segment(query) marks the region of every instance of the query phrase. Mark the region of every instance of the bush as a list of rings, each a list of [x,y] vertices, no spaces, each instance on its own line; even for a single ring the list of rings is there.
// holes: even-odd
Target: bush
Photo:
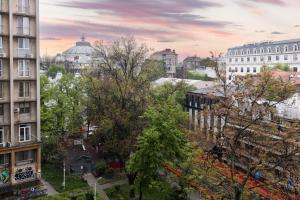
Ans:
[[[94,200],[94,195],[90,192],[88,193],[86,193],[85,196],[86,200]]]
[[[114,174],[114,169],[110,168],[108,169],[107,169],[105,174],[105,178],[109,178],[107,179],[113,178]]]
[[[99,161],[96,163],[96,170],[97,174],[101,175],[104,174],[107,168],[106,162],[103,160]]]

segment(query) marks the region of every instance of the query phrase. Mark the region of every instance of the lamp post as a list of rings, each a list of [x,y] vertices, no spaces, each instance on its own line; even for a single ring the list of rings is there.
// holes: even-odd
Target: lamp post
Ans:
[[[102,179],[102,177],[99,177],[99,178],[95,180],[94,187],[94,200],[97,200],[97,192],[96,190],[97,188],[96,189],[97,185],[98,180]]]

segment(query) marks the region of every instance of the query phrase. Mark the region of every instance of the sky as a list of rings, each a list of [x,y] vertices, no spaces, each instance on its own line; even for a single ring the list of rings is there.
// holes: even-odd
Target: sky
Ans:
[[[40,0],[41,55],[55,55],[73,46],[83,33],[89,42],[93,43],[98,40],[109,42],[125,36],[134,36],[138,42],[146,44],[153,51],[163,50],[167,48],[175,49],[182,59],[187,56],[196,56],[204,57],[209,56],[209,52],[221,53],[234,46],[252,42],[271,40],[280,40],[300,38],[300,14],[299,10],[300,0],[50,0]]]

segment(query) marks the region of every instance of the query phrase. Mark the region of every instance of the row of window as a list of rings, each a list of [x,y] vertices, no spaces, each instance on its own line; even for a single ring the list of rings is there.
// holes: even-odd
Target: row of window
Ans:
[[[271,56],[263,57],[265,56],[257,57],[253,57],[249,58],[251,57],[243,58],[244,57],[240,58],[234,58],[236,59],[229,58],[229,62],[232,63],[233,61],[237,63],[240,62],[256,62],[261,61],[259,62],[269,61],[267,62],[276,61],[280,61],[281,56],[279,55],[275,55],[277,56]],[[289,60],[289,56],[287,55],[281,55],[283,56],[283,60],[287,61]],[[293,56],[293,61],[298,61],[298,56],[299,55],[295,54]]]
[[[30,75],[30,61],[28,60],[18,60],[18,76],[21,77],[29,77]],[[3,60],[0,59],[0,77],[2,77],[4,73],[4,69]]]
[[[31,126],[29,125],[20,125],[19,128],[19,142],[27,142],[31,141]],[[3,145],[5,141],[5,132],[3,127],[1,128],[0,129],[0,144],[2,144]]]
[[[36,150],[29,150],[27,151],[16,152],[15,154],[15,158],[16,164],[19,162],[30,161],[32,161],[31,162],[36,160]],[[4,166],[9,167],[10,165],[10,160],[11,162],[10,156],[11,158],[10,154],[0,154],[0,166]]]
[[[29,38],[18,38],[18,49],[20,49],[29,50],[30,48],[30,42]],[[3,37],[0,37],[0,47],[2,50],[3,46]]]
[[[284,45],[283,48],[283,52],[279,46],[276,46],[275,49],[270,48],[272,47],[267,47],[266,49],[262,47],[260,48],[256,48],[252,49],[252,51],[249,49],[233,50],[229,50],[228,53],[230,55],[242,55],[259,54],[270,53],[274,53],[274,49],[276,53],[289,52],[289,47],[288,45]],[[298,44],[294,44],[292,50],[293,51],[299,51],[299,48]]]
[[[26,98],[30,97],[30,87],[31,83],[27,81],[21,81],[23,82],[19,82],[18,86],[19,90],[18,88],[18,94],[20,98]],[[3,98],[4,98],[4,86],[3,82],[0,82],[0,99]]]
[[[31,110],[31,108],[30,103],[26,102],[22,102],[24,103],[19,103],[19,113],[22,114],[29,114]],[[2,116],[3,118],[4,114],[4,104],[0,104],[0,116]]]
[[[251,72],[256,73],[257,72],[257,68],[256,67],[252,67],[252,72],[251,70],[250,66],[249,68],[248,66],[244,72],[244,67],[241,67],[240,70],[241,73],[245,72],[250,73]],[[235,67],[234,69],[230,67],[229,68],[229,72],[235,73],[233,72],[238,72],[238,67]]]

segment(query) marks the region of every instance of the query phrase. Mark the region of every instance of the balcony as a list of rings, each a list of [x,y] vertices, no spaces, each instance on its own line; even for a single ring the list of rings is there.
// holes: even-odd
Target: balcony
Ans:
[[[17,27],[17,35],[20,36],[29,36],[30,34],[30,28],[28,27]]]
[[[17,49],[15,53],[15,57],[17,58],[30,59],[34,59],[34,52],[33,54],[32,50],[28,49]]]
[[[30,13],[30,7],[28,6],[17,6],[17,13],[20,14],[24,14],[29,15]]]

